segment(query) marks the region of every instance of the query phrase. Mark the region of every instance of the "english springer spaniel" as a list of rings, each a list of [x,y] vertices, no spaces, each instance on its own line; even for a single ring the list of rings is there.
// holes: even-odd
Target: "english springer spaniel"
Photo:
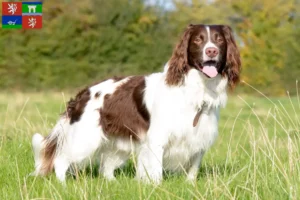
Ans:
[[[188,181],[195,181],[200,163],[204,154],[214,142],[218,134],[218,123],[220,107],[224,107],[227,100],[227,89],[233,89],[238,82],[241,68],[240,55],[230,27],[225,25],[189,25],[184,32],[170,59],[165,66],[163,72],[142,76],[117,77],[106,80],[86,88],[79,92],[74,99],[69,101],[66,109],[49,135],[45,138],[38,133],[33,136],[32,141],[35,163],[35,175],[45,175],[54,170],[58,179],[64,183],[67,170],[79,169],[96,160],[100,164],[99,171],[104,177],[110,180],[115,179],[114,171],[125,163],[133,153],[137,157],[136,178],[148,182],[161,183],[164,170],[179,171],[186,172]]]

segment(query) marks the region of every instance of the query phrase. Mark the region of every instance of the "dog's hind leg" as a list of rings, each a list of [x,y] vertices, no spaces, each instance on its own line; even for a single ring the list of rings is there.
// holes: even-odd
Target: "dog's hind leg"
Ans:
[[[70,165],[70,163],[65,156],[60,155],[58,156],[54,159],[54,166],[55,172],[57,179],[61,181],[61,182],[65,182],[66,173]]]
[[[103,177],[107,179],[108,180],[115,180],[114,172],[117,168],[121,167],[125,164],[128,159],[130,155],[130,152],[109,152],[111,153],[103,154],[102,154],[100,162],[99,173],[103,175]]]

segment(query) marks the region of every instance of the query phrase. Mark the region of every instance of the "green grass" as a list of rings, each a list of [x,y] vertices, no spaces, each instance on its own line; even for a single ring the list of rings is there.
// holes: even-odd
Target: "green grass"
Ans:
[[[64,102],[71,96],[57,93],[38,93],[34,94],[10,93],[2,94],[0,96],[0,199],[113,199],[244,199],[300,199],[300,188],[300,142],[299,138],[300,130],[300,105],[298,97],[272,98],[249,96],[230,96],[227,107],[221,111],[219,130],[219,136],[216,142],[204,157],[199,173],[199,178],[195,186],[185,183],[185,175],[166,174],[163,182],[160,186],[142,185],[133,179],[134,173],[133,165],[129,163],[124,169],[116,171],[118,181],[108,182],[94,173],[82,173],[77,180],[69,175],[67,179],[67,184],[64,188],[56,179],[54,173],[46,177],[35,177],[27,175],[34,170],[33,156],[30,143],[33,133],[38,132],[46,135],[55,122],[58,116],[64,109]]]

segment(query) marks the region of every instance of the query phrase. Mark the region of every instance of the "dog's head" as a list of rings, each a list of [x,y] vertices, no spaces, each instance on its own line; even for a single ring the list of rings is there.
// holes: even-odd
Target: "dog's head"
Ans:
[[[174,50],[171,60],[169,62],[169,67],[166,82],[170,85],[177,85],[181,83],[184,75],[189,69],[193,68],[199,70],[208,78],[213,78],[220,74],[223,76],[227,76],[229,85],[232,89],[239,82],[239,78],[241,67],[240,55],[230,27],[225,25],[189,25],[186,29],[180,41]]]

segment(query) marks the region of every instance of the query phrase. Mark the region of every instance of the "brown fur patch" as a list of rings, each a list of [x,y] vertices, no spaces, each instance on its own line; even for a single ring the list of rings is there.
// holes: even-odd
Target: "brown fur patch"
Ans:
[[[43,148],[42,155],[42,159],[43,157],[41,169],[40,173],[43,175],[47,175],[48,173],[52,171],[53,167],[53,161],[54,159],[57,146],[57,138],[53,139],[54,140],[49,141],[49,136],[45,139],[46,143],[44,150]]]
[[[233,34],[232,29],[228,26],[224,25],[223,28],[224,35],[227,43],[227,48],[226,65],[224,71],[228,78],[228,82],[230,89],[234,89],[239,82],[240,81],[241,65],[240,55],[239,50],[236,44]]]
[[[75,98],[71,98],[67,104],[67,115],[70,119],[70,124],[72,124],[78,121],[79,121],[87,102],[91,99],[90,94],[89,88],[100,83],[110,79],[106,79],[99,82],[99,81],[94,83],[90,86],[83,89],[77,94]],[[115,81],[116,82],[125,78],[126,77],[119,77],[115,76],[111,78],[109,78]],[[99,97],[101,93],[99,92],[98,91],[95,95],[95,99]]]
[[[149,129],[150,116],[148,111],[143,103],[143,92],[145,88],[145,80],[144,76],[136,76],[131,78],[127,82],[118,87],[114,93],[110,95],[105,95],[103,108],[100,109],[100,124],[102,128],[107,136],[130,137],[131,135],[133,139],[138,140],[140,136],[141,131],[145,132]]]
[[[82,90],[76,95],[75,99],[71,98],[67,106],[67,115],[70,119],[70,124],[74,123],[80,120],[80,118],[86,105],[86,104],[90,98],[90,93],[89,88],[86,88]]]
[[[192,25],[189,25],[186,29],[178,44],[177,45],[174,50],[171,58],[169,62],[169,68],[167,72],[166,83],[167,84],[171,86],[174,86],[179,85],[183,83],[184,74],[187,73],[187,72],[190,67],[188,61],[188,50],[189,42],[192,32]]]

